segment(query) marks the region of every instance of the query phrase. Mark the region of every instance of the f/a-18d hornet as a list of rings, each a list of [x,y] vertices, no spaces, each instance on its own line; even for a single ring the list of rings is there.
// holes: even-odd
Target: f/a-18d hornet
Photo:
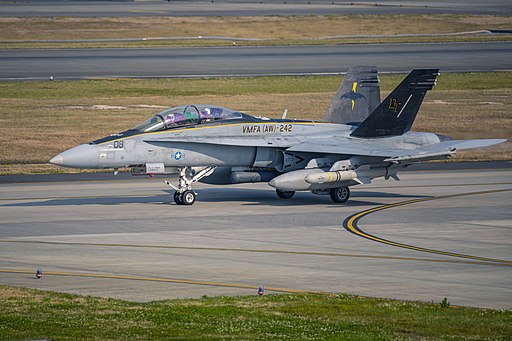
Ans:
[[[174,107],[163,111],[132,128],[65,151],[50,160],[52,164],[77,168],[115,168],[129,167],[133,175],[179,174],[177,184],[166,183],[174,189],[174,202],[179,205],[191,205],[195,202],[197,193],[193,191],[192,184],[198,181],[213,184],[226,184],[264,182],[275,188],[278,198],[290,199],[296,191],[310,191],[315,194],[329,195],[334,203],[345,203],[350,197],[350,186],[370,183],[373,178],[398,179],[396,172],[415,163],[453,157],[457,150],[490,146],[507,140],[501,139],[455,140],[434,133],[414,132],[410,130],[427,91],[435,85],[439,69],[415,69],[381,102],[378,76],[376,67],[353,67],[347,73],[322,122],[285,119],[272,119],[257,117],[214,105],[191,105]]]

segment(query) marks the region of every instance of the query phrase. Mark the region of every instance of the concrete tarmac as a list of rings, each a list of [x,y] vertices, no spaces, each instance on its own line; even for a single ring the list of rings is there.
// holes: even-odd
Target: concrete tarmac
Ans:
[[[414,68],[440,68],[441,72],[449,72],[512,70],[512,42],[477,42],[471,43],[368,44],[361,45],[277,46],[243,47],[170,48],[82,49],[42,49],[0,50],[0,80],[19,80],[42,79],[62,79],[140,77],[160,78],[164,77],[245,76],[270,75],[336,74],[347,71],[351,65],[377,65],[382,72],[408,72]]]
[[[400,182],[379,180],[368,186],[352,187],[352,199],[345,205],[332,204],[329,197],[300,193],[290,200],[279,200],[272,189],[265,184],[222,186],[197,185],[198,201],[191,207],[172,205],[169,189],[158,179],[133,179],[19,183],[0,183],[0,284],[12,285],[137,301],[146,301],[208,295],[256,295],[257,285],[265,285],[267,293],[302,291],[347,293],[359,295],[438,302],[446,297],[452,304],[496,308],[512,308],[512,169],[506,168],[402,172]],[[43,279],[36,279],[34,273],[38,266],[44,271]],[[367,211],[367,215],[351,220],[350,216]],[[382,210],[366,211],[381,205]],[[399,202],[407,202],[401,206],[393,206]]]
[[[486,1],[468,0],[411,0],[403,1],[388,0],[338,1],[316,0],[307,1],[303,0],[266,0],[262,1],[256,0],[173,1],[74,1],[42,0],[32,1],[7,2],[0,4],[0,17],[55,17],[64,16],[87,17],[122,17],[145,16],[255,16],[282,15],[319,15],[352,14],[476,14],[503,15],[512,15],[512,8],[508,0],[490,0]]]

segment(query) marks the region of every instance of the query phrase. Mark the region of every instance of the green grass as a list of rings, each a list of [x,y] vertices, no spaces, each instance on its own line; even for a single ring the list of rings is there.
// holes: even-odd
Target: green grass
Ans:
[[[44,81],[6,82],[0,83],[0,98],[21,99],[55,99],[60,98],[77,99],[118,97],[183,96],[215,95],[224,96],[259,94],[268,94],[311,93],[335,91],[342,80],[342,76],[277,76],[269,77],[194,79],[122,79],[67,81]],[[498,72],[496,73],[450,73],[442,74],[434,91],[441,90],[478,90],[512,88],[512,72]],[[404,78],[405,74],[381,74],[380,78],[382,91],[390,91]]]
[[[126,79],[104,80],[62,81],[12,82],[0,83],[0,93],[7,98],[48,99],[62,98],[77,99],[101,97],[116,97],[137,96],[141,97],[158,96],[181,96],[222,95],[227,96],[247,94],[315,92],[330,91],[338,86],[341,78],[336,76],[328,77],[278,77],[228,78],[204,79]]]
[[[102,339],[237,339],[260,340],[274,339],[309,340],[313,339],[364,340],[510,340],[512,336],[512,311],[492,310],[472,308],[450,307],[437,303],[422,303],[341,295],[323,295],[307,294],[236,297],[211,297],[142,303],[138,303],[0,286],[0,339]]]

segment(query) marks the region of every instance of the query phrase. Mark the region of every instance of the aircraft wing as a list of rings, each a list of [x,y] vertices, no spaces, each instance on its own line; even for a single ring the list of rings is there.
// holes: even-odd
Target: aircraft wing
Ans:
[[[336,154],[359,155],[367,156],[388,157],[393,156],[397,149],[392,149],[379,147],[372,144],[354,140],[338,140],[327,139],[324,141],[318,141],[304,142],[293,146],[287,149],[287,151],[296,152],[308,152],[315,153]]]
[[[505,142],[508,140],[506,139],[477,139],[475,140],[450,140],[431,145],[426,146],[420,149],[424,150],[437,151],[448,148],[455,148],[458,150],[486,147]]]
[[[454,156],[457,150],[487,147],[507,141],[506,139],[480,139],[476,140],[454,140],[446,141],[426,146],[413,150],[402,151],[400,154],[402,154],[383,160],[395,163],[422,161],[434,160]]]
[[[151,138],[143,140],[148,143],[164,146],[169,143],[186,143],[209,144],[232,146],[243,146],[266,147],[284,148],[288,151],[293,152],[304,152],[330,154],[358,155],[365,156],[382,157],[384,162],[405,163],[424,161],[447,158],[454,155],[457,150],[485,147],[504,142],[506,139],[453,140],[433,144],[414,149],[403,149],[387,146],[382,146],[363,140],[349,139],[343,140],[336,138],[317,139],[306,142],[301,138],[292,136],[286,137],[277,137],[269,136],[265,137],[231,136],[220,136],[210,137],[199,136],[195,137],[187,136],[174,136],[162,138]]]
[[[337,141],[326,141],[322,143],[319,141],[301,143],[293,146],[287,149],[288,151],[336,154],[342,154],[368,156],[383,157],[387,159],[383,160],[398,163],[410,161],[424,161],[443,158],[451,156],[458,150],[485,147],[501,143],[506,141],[506,139],[481,139],[479,140],[456,140],[446,141],[425,146],[415,149],[404,149],[384,147],[377,145],[355,140]]]

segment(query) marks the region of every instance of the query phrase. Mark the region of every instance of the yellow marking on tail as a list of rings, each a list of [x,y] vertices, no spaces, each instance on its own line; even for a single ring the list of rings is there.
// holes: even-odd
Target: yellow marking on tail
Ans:
[[[357,89],[357,84],[359,83],[355,82],[353,84],[352,90],[355,94]],[[351,105],[352,110],[354,110],[355,102],[354,98],[353,100],[352,98]]]

